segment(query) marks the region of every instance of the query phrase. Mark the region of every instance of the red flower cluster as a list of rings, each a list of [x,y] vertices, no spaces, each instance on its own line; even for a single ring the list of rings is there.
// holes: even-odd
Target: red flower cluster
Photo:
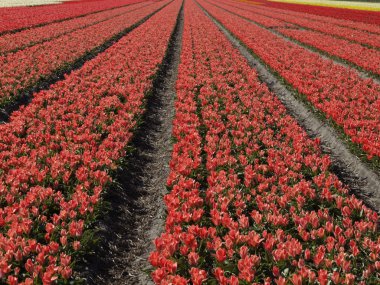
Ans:
[[[31,87],[39,80],[50,75],[55,71],[63,68],[112,37],[123,30],[132,25],[168,2],[169,1],[155,3],[132,12],[121,15],[100,23],[64,35],[53,40],[36,45],[17,52],[8,54],[4,56],[0,56],[0,86],[1,90],[0,101],[0,105],[13,100],[20,90]]]
[[[244,16],[253,20],[257,17],[261,15],[261,17],[268,17],[266,21],[273,20],[277,20],[289,24],[293,24],[305,28],[342,38],[358,43],[368,45],[379,48],[380,46],[380,33],[378,28],[375,33],[369,33],[365,31],[359,30],[355,27],[348,27],[337,25],[328,21],[317,21],[293,15],[284,14],[276,12],[271,9],[264,9],[266,8],[252,6],[247,10],[238,9],[233,7],[224,5],[225,8],[234,12],[240,15],[244,15]]]
[[[307,19],[313,21],[327,23],[339,26],[351,28],[356,30],[360,30],[370,32],[377,34],[380,34],[380,29],[379,25],[369,24],[368,23],[342,19],[323,16],[308,13],[276,8],[263,5],[259,7],[261,12],[276,12],[276,14],[283,14],[299,18]],[[227,4],[228,6],[244,8],[246,10],[259,12],[255,7],[254,3],[244,2],[238,3],[234,3],[230,1],[222,0],[219,3]],[[365,15],[368,16],[368,14]]]
[[[294,25],[294,15],[288,15],[278,14],[278,12],[256,8],[247,10],[243,10],[234,6],[227,5],[223,5],[218,2],[218,5],[228,10],[243,16],[259,24],[269,28],[274,28],[282,34],[319,49],[332,55],[336,56],[353,63],[367,70],[371,71],[380,75],[380,51],[376,49],[366,47],[358,43],[352,42],[349,40],[337,38],[329,34],[325,34],[317,31],[301,29]],[[314,20],[302,19],[305,21],[309,21],[316,24],[320,24],[321,23]],[[335,26],[335,23],[324,22],[323,25],[330,25]],[[366,35],[370,35],[366,32],[361,32]],[[375,35],[376,36],[380,39],[380,35]]]
[[[377,74],[380,75],[380,50],[376,49],[371,49],[344,39],[339,39],[332,36],[308,30],[290,29],[285,29],[279,28],[278,31],[301,42],[312,46],[333,55],[341,58],[349,62],[353,63],[362,68]]]
[[[336,124],[342,127],[344,132],[354,143],[359,144],[370,159],[374,157],[380,158],[380,86],[372,81],[361,78],[355,70],[338,65],[329,60],[324,59],[320,56],[277,36],[265,29],[249,23],[241,18],[214,6],[202,1],[202,5],[227,28],[231,31],[269,66],[309,100],[314,106],[325,114],[327,118],[332,118]]]
[[[317,141],[310,140],[305,133],[286,112],[285,108],[258,78],[256,74],[222,34],[203,13],[193,1],[186,1],[183,46],[177,84],[177,96],[173,135],[176,140],[170,165],[171,171],[167,182],[170,192],[165,198],[167,213],[165,232],[155,241],[156,250],[150,255],[150,262],[156,268],[152,275],[154,282],[161,285],[170,284],[306,284],[374,284],[380,279],[380,240],[377,233],[377,214],[364,206],[359,200],[349,194],[335,175],[329,172],[329,158],[320,154]]]
[[[111,175],[120,159],[125,156],[125,148],[131,137],[136,121],[142,112],[145,93],[152,87],[152,79],[164,56],[181,5],[180,1],[175,1],[100,55],[56,84],[49,90],[38,93],[30,104],[13,114],[9,123],[0,126],[0,283],[17,284],[54,284],[56,280],[69,278],[71,274],[72,258],[80,248],[81,237],[86,228],[86,222],[90,219],[104,189],[112,179]]]
[[[82,29],[86,27],[112,18],[147,5],[146,3],[138,3],[130,6],[100,12],[82,17],[76,18],[62,22],[54,23],[40,27],[26,30],[16,33],[0,36],[0,54],[4,54],[9,52],[14,51],[30,46],[34,45],[43,41],[47,41],[75,30]]]
[[[340,8],[328,7],[317,6],[311,5],[307,5],[288,3],[275,2],[266,0],[255,0],[254,2],[273,8],[278,8],[283,11],[294,11],[303,13],[311,15],[318,15],[331,18],[342,19],[350,21],[354,23],[360,24],[364,23],[372,25],[380,25],[380,20],[378,11],[370,11]]]
[[[52,5],[33,7],[13,7],[0,9],[0,33],[19,29],[23,28],[27,28],[42,24],[61,20],[76,17],[87,14],[131,4],[141,2],[141,0],[112,0],[91,2],[90,0],[82,0],[75,3],[68,3],[65,5]]]

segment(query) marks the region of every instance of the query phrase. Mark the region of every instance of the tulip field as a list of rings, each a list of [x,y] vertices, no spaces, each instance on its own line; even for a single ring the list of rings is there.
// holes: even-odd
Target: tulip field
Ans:
[[[21,285],[85,284],[234,285],[263,284],[289,285],[380,284],[380,12],[321,7],[308,9],[301,5],[267,1],[210,0],[79,0],[43,6],[0,8],[0,284]],[[313,134],[300,113],[292,111],[282,95],[284,91],[295,102],[302,104],[321,126]],[[338,142],[345,151],[328,146],[331,141]],[[126,191],[127,200],[111,199]],[[349,157],[356,165],[341,163]]]

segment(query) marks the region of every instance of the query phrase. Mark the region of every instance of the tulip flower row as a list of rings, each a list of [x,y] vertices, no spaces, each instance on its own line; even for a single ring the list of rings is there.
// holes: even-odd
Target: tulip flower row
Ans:
[[[283,3],[265,0],[256,0],[255,2],[260,5],[266,6],[272,8],[278,8],[282,10],[301,12],[313,15],[317,15],[339,19],[348,20],[358,23],[365,23],[373,25],[380,25],[380,19],[377,11],[347,9],[329,7],[325,7],[314,5],[307,5],[288,3]]]
[[[369,33],[364,31],[356,30],[351,28],[339,26],[328,22],[318,22],[307,19],[302,18],[291,15],[284,14],[280,14],[274,11],[261,9],[261,7],[253,7],[248,9],[244,9],[223,5],[222,5],[224,9],[232,10],[240,15],[244,15],[246,17],[255,18],[261,16],[261,17],[275,19],[286,23],[296,25],[305,28],[320,32],[360,44],[378,48],[380,48],[380,34]],[[215,3],[219,4],[218,2],[212,1]]]
[[[92,14],[82,17],[76,18],[62,22],[54,23],[40,27],[24,30],[20,32],[11,34],[6,34],[0,37],[0,54],[3,54],[25,48],[34,45],[43,41],[47,41],[67,33],[90,26],[123,14],[147,5],[147,2],[142,2],[136,4]]]
[[[360,146],[370,160],[377,161],[380,156],[380,119],[379,115],[380,99],[378,95],[380,91],[380,86],[371,80],[361,78],[354,69],[344,67],[336,64],[291,42],[285,40],[262,28],[248,22],[240,17],[227,12],[204,1],[200,1],[205,8],[250,49],[266,64],[309,101],[329,119],[333,120],[354,143]]]
[[[113,0],[109,1],[98,1],[94,2],[90,1],[84,1],[62,5],[49,5],[33,7],[20,7],[4,8],[0,9],[0,33],[9,32],[15,30],[29,28],[35,26],[80,16],[101,11],[115,8],[135,3],[141,2],[141,0]]]
[[[101,198],[102,193],[112,180],[111,176],[126,153],[126,147],[132,136],[132,132],[140,115],[143,111],[145,94],[152,88],[152,81],[165,54],[182,1],[174,1],[100,55],[88,62],[80,69],[73,72],[63,80],[53,85],[51,89],[37,93],[29,105],[12,114],[10,122],[0,126],[0,274],[0,283],[29,285],[34,284],[54,285],[59,280],[69,279],[72,273],[73,259],[81,248],[81,239],[89,221],[94,218],[94,211]]]
[[[326,23],[353,29],[357,30],[366,31],[371,33],[380,34],[380,26],[378,25],[370,24],[358,21],[347,20],[336,18],[312,14],[310,13],[300,12],[264,6],[260,6],[260,11],[264,11],[279,14],[283,14],[312,21]],[[248,2],[247,3],[239,2],[239,3],[227,0],[222,0],[218,2],[229,5],[227,6],[238,7],[243,8],[247,10],[251,10],[254,6]]]
[[[148,257],[155,269],[151,275],[156,284],[223,284],[374,284],[380,280],[380,240],[377,234],[377,214],[364,206],[359,200],[349,194],[335,175],[329,172],[329,158],[320,154],[318,141],[312,141],[287,113],[285,108],[258,78],[256,73],[193,1],[186,1],[182,52],[177,83],[176,113],[173,125],[173,135],[175,139],[167,184],[170,192],[164,198],[167,208],[165,231],[155,242],[156,250]]]
[[[287,36],[300,42],[306,44],[330,54],[339,57],[344,60],[352,63],[364,69],[380,75],[380,50],[368,48],[360,44],[348,41],[344,39],[340,39],[330,35],[311,30],[299,29],[291,23],[258,14],[253,13],[248,10],[242,10],[239,8],[231,7],[227,5],[222,5],[214,1],[210,1],[210,3],[217,3],[217,5],[221,7],[255,22],[267,28],[274,28],[282,34]]]
[[[311,30],[298,29],[298,27],[290,23],[280,20],[254,13],[244,10],[226,5],[222,5],[216,4],[221,7],[255,22],[265,27],[275,29],[282,34],[303,43],[318,49],[329,54],[340,58],[356,65],[363,69],[370,71],[376,74],[380,75],[380,50],[368,48],[361,45],[344,39],[340,39],[333,36]],[[217,2],[209,2],[213,4]]]
[[[169,0],[161,2],[157,2],[153,4],[128,13],[126,13],[103,22],[64,35],[53,40],[36,45],[17,52],[8,54],[4,56],[0,56],[0,106],[17,99],[18,95],[24,90],[32,87],[39,82],[50,77],[55,73],[65,69],[72,64],[79,58],[84,56],[91,51],[113,37],[163,6],[169,2]]]
[[[359,44],[342,39],[335,38],[332,36],[310,30],[292,29],[288,29],[278,28],[277,30],[282,34],[294,39],[300,42],[311,46],[329,54],[340,58],[350,63],[352,63],[365,70],[370,71],[375,74],[380,75],[380,50],[367,48]]]

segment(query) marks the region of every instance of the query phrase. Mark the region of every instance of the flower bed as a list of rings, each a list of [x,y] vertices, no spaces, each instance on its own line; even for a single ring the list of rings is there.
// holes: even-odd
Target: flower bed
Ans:
[[[256,17],[261,18],[263,17],[268,19],[268,17],[273,20],[277,20],[285,23],[298,25],[302,28],[306,28],[333,36],[355,42],[364,45],[368,45],[372,47],[380,48],[380,34],[374,34],[359,30],[354,29],[347,27],[337,25],[333,23],[327,22],[315,21],[308,19],[291,15],[284,14],[280,14],[274,11],[269,11],[258,8],[249,9],[247,10],[235,8],[230,6],[226,6],[227,10],[232,10],[237,13],[249,18],[255,19]]]
[[[147,5],[147,3],[140,3],[128,6],[88,15],[88,16],[76,18],[62,22],[55,23],[36,28],[29,29],[16,33],[0,36],[0,54],[4,54],[9,52],[16,51],[23,48],[34,45],[43,41],[47,41],[62,35],[97,23],[136,9]]]
[[[357,21],[353,21],[349,19],[342,19],[336,18],[329,16],[323,16],[309,13],[305,12],[290,10],[276,8],[264,5],[261,5],[259,11],[265,11],[276,12],[276,14],[284,14],[289,15],[294,17],[308,19],[313,21],[320,22],[328,23],[344,27],[352,28],[353,29],[365,31],[377,34],[380,34],[380,29],[379,25],[373,24]],[[239,3],[234,3],[230,1],[226,0],[222,0],[218,3],[224,3],[230,6],[240,7],[249,10],[255,10],[255,6],[254,3],[245,2]],[[368,12],[361,12],[366,14],[368,17]]]
[[[38,93],[30,104],[13,114],[9,123],[0,125],[0,273],[0,282],[11,284],[52,284],[69,279],[72,273],[73,259],[80,251],[82,238],[88,223],[94,219],[94,211],[101,200],[102,193],[112,181],[112,174],[126,153],[126,147],[131,138],[137,121],[144,110],[144,96],[152,87],[152,80],[165,54],[171,34],[174,28],[181,2],[175,1],[165,8],[99,56],[88,62],[80,69],[72,73],[63,81],[57,83],[49,90]]]
[[[354,21],[358,23],[366,23],[376,25],[380,25],[379,12],[377,11],[367,11],[348,9],[343,9],[330,7],[326,7],[314,6],[298,4],[284,3],[274,2],[266,0],[254,0],[256,1],[265,5],[265,6],[272,7],[288,11],[304,12],[305,13],[340,19],[349,20]]]
[[[67,3],[64,5],[60,5],[32,7],[20,7],[0,8],[0,33],[9,32],[20,29],[28,28],[53,22],[76,17],[100,11],[140,2],[142,0],[113,0],[91,2],[90,1],[83,0],[75,3]]]
[[[337,38],[327,32],[327,34],[313,30],[301,29],[292,23],[297,23],[297,19],[291,16],[287,16],[286,19],[278,19],[278,14],[275,12],[269,12],[263,13],[268,16],[261,15],[260,10],[256,10],[259,14],[225,5],[210,1],[210,3],[215,3],[219,6],[244,17],[252,21],[270,29],[274,29],[285,35],[302,43],[318,49],[331,55],[339,57],[344,60],[353,63],[361,68],[372,72],[380,76],[380,51],[376,49],[366,47],[358,43],[349,41],[352,39],[358,40],[358,38],[353,35],[349,40]],[[330,30],[329,25],[335,26],[335,24],[323,23],[313,21],[309,21],[317,26],[324,25],[328,26],[327,31]],[[361,33],[376,41],[373,35],[363,32]],[[358,31],[353,32],[358,33]]]
[[[40,82],[54,76],[54,73],[58,73],[62,70],[68,69],[77,59],[84,56],[105,42],[150,14],[170,1],[164,1],[124,14],[86,28],[69,33],[57,38],[14,53],[8,54],[4,56],[0,56],[0,106],[8,104],[16,99],[23,90],[31,88]]]
[[[312,141],[286,112],[285,108],[258,78],[256,74],[222,34],[192,1],[186,1],[183,46],[177,84],[176,113],[173,132],[175,140],[167,185],[170,191],[164,198],[167,208],[165,231],[155,242],[156,250],[150,254],[150,262],[155,268],[152,277],[156,284],[324,284],[375,284],[380,278],[380,242],[377,232],[378,215],[364,206],[359,200],[349,194],[335,175],[329,171],[329,158],[320,154],[318,141]]]
[[[202,5],[251,50],[266,64],[309,101],[329,119],[330,118],[341,128],[346,136],[350,138],[352,142],[360,146],[367,155],[368,159],[372,160],[375,164],[379,162],[380,152],[380,120],[379,113],[380,99],[378,95],[380,91],[380,86],[371,80],[361,78],[356,71],[336,64],[295,44],[281,38],[262,28],[248,22],[237,16],[202,1]]]
[[[352,63],[365,70],[370,71],[377,75],[380,75],[380,50],[372,49],[367,48],[359,44],[350,42],[343,39],[338,39],[325,34],[309,30],[287,29],[278,28],[277,30],[283,34],[300,42],[311,46],[329,54],[340,58],[350,63]]]

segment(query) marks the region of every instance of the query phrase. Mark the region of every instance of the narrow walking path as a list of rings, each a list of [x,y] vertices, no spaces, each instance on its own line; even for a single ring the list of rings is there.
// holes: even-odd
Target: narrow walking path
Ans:
[[[271,73],[267,69],[262,63],[251,54],[249,50],[245,47],[223,26],[214,18],[201,6],[206,15],[212,19],[212,20],[247,60],[252,68],[256,69],[259,75],[260,80],[266,83],[272,92],[274,92],[285,106],[289,112],[306,131],[312,137],[316,137],[320,139],[324,151],[330,155],[333,163],[334,170],[341,180],[348,185],[351,190],[368,205],[373,209],[380,213],[380,179],[378,175],[370,169],[357,157],[351,153],[345,145],[338,137],[334,130],[319,120],[302,102],[298,101],[288,89]]]
[[[137,284],[146,285],[151,283],[148,272],[150,267],[148,260],[149,253],[154,249],[153,240],[158,236],[164,228],[164,217],[165,211],[163,197],[166,193],[166,180],[169,173],[169,164],[172,148],[172,121],[174,114],[175,84],[177,76],[182,41],[183,21],[183,6],[178,16],[177,23],[174,31],[163,63],[154,84],[153,92],[149,96],[146,103],[146,110],[142,119],[142,123],[136,132],[131,146],[134,150],[131,156],[126,159],[126,168],[121,171],[116,179],[119,183],[118,189],[111,189],[105,200],[109,202],[109,213],[100,221],[98,236],[101,240],[95,255],[87,258],[86,264],[80,275],[90,284],[100,285],[105,284]]]

